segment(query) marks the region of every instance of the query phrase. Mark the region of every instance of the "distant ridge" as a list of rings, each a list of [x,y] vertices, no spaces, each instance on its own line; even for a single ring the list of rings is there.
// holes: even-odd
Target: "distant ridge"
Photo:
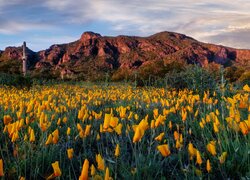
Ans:
[[[155,62],[162,62],[165,64],[170,61],[173,62],[180,62],[188,64],[198,64],[202,66],[206,66],[210,63],[214,63],[229,66],[234,63],[244,66],[250,62],[250,50],[242,50],[218,45],[203,43],[185,35],[173,32],[164,31],[147,37],[127,36],[120,35],[115,37],[103,36],[97,33],[91,32],[84,32],[78,40],[68,43],[50,46],[48,49],[35,52],[29,49],[27,53],[30,66],[35,70],[45,68],[60,71],[66,71],[77,74],[82,73],[90,73],[90,71],[100,71],[107,72],[125,69],[130,71],[141,68]],[[21,60],[22,54],[21,47],[7,47],[4,51],[0,51],[0,61],[12,59]]]

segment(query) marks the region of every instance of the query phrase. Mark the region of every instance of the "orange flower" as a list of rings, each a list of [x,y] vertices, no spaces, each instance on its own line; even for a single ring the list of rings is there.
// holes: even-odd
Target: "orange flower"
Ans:
[[[190,158],[190,159],[194,159],[192,158],[197,154],[196,150],[197,152],[196,148],[194,148],[192,143],[189,143],[188,146],[188,150]]]
[[[53,138],[51,134],[50,134],[45,144],[46,145],[52,144],[53,142]]]
[[[59,130],[57,129],[53,132],[52,133],[53,137],[52,141],[53,139],[53,144],[57,144],[57,143],[59,139]]]
[[[35,140],[35,134],[33,129],[31,129],[30,136],[30,142],[34,142]]]
[[[22,176],[18,179],[21,180],[25,180],[25,177],[22,177]]]
[[[169,121],[169,122],[168,126],[171,131],[172,128],[172,121]]]
[[[90,133],[91,125],[87,125],[85,129],[84,135],[85,137],[89,135]]]
[[[239,127],[243,135],[247,135],[248,133],[248,127],[246,122],[240,122]]]
[[[155,128],[155,120],[152,120],[150,124],[150,128],[153,129]]]
[[[176,131],[174,131],[174,138],[175,140],[179,139],[179,133]]]
[[[81,174],[79,178],[79,180],[88,180],[88,176],[89,162],[86,158],[85,160],[82,168]]]
[[[246,84],[243,88],[244,91],[249,92],[250,92],[250,87]]]
[[[105,114],[103,126],[103,129],[108,129],[109,127],[111,118],[111,114]]]
[[[71,132],[71,128],[69,127],[68,126],[66,134],[69,136]]]
[[[182,121],[184,121],[182,122],[186,121],[187,117],[187,112],[185,108],[183,108],[181,112]]]
[[[122,124],[120,122],[114,129],[117,134],[120,135],[121,135],[122,131]]]
[[[140,141],[144,133],[144,131],[140,129],[141,128],[137,126],[135,130],[135,133],[133,139],[133,143],[135,143],[139,141],[139,139]]]
[[[55,176],[53,177],[58,177],[62,175],[60,174],[62,174],[59,166],[59,162],[58,161],[54,161],[56,162],[52,163],[52,167],[54,171],[53,175]]]
[[[120,109],[120,116],[121,118],[125,118],[126,116],[126,109],[127,111],[126,107],[121,106]]]
[[[227,152],[223,152],[221,156],[219,158],[220,164],[223,164],[225,161],[227,156]]]
[[[211,171],[211,167],[209,159],[208,159],[206,163],[206,169],[208,172],[209,173]]]
[[[96,154],[96,161],[98,165],[97,169],[98,168],[100,170],[104,170],[105,165],[104,164],[104,160],[99,153],[97,156]]]
[[[0,160],[0,177],[4,176],[3,164],[3,160],[1,158]]]
[[[197,149],[196,153],[197,151],[196,156],[196,163],[200,165],[202,164],[202,159],[199,151]]]
[[[154,119],[156,119],[158,117],[159,113],[158,109],[155,108],[153,111]]]
[[[155,140],[160,141],[161,141],[165,134],[166,133],[162,133],[156,137]]]
[[[171,153],[169,149],[169,148],[168,144],[164,144],[162,145],[158,145],[157,147],[158,151],[161,151],[159,152],[163,155],[162,156],[166,157],[170,155]]]
[[[109,124],[112,128],[115,128],[118,124],[119,119],[116,117],[111,117]]]
[[[216,155],[216,141],[211,141],[206,145],[208,146],[206,146],[208,151],[214,156]]]
[[[115,155],[117,158],[120,154],[120,148],[119,144],[117,144],[115,150]]]
[[[67,154],[69,159],[72,159],[73,158],[73,154],[74,152],[73,148],[69,148],[71,149],[67,149]]]
[[[4,125],[5,125],[9,124],[12,120],[11,116],[9,115],[4,115]]]
[[[219,128],[218,127],[220,126],[215,123],[213,123],[213,128],[215,133],[218,133],[219,132]]]
[[[91,166],[91,176],[95,175],[96,170],[93,164]]]
[[[105,176],[104,180],[109,180],[110,176],[109,178],[109,168],[107,167],[105,172]]]

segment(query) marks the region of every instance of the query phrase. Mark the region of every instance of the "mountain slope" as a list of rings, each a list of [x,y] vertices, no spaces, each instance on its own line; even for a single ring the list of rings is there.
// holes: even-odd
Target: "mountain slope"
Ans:
[[[56,74],[65,74],[65,75],[80,74],[86,76],[84,77],[93,76],[99,71],[101,77],[106,72],[117,72],[126,71],[131,72],[135,70],[144,70],[143,68],[147,67],[156,68],[154,74],[157,74],[161,66],[166,66],[170,62],[176,62],[184,64],[199,64],[202,66],[206,66],[211,62],[228,66],[234,64],[244,66],[248,66],[250,61],[250,50],[242,50],[210,44],[203,43],[182,34],[170,32],[161,32],[148,37],[122,36],[112,37],[102,36],[99,34],[91,32],[84,32],[79,40],[67,44],[53,45],[49,48],[36,53],[28,49],[28,58],[31,69],[38,72],[44,69],[48,69]],[[21,47],[8,47],[2,52],[0,52],[0,60],[11,59],[20,60],[22,56],[22,51]]]

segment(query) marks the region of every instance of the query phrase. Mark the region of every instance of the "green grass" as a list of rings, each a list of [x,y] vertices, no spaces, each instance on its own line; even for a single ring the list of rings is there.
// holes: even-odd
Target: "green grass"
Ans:
[[[28,179],[43,179],[53,173],[52,163],[58,160],[62,174],[61,179],[77,179],[80,175],[84,159],[88,159],[91,165],[98,166],[95,158],[96,154],[101,154],[105,162],[105,166],[109,168],[111,177],[118,179],[188,179],[211,178],[228,179],[249,178],[250,169],[249,144],[250,137],[249,133],[244,136],[240,130],[236,131],[228,123],[225,118],[230,116],[229,109],[232,105],[222,97],[219,91],[213,97],[213,93],[203,101],[203,94],[187,90],[181,91],[151,87],[138,88],[125,84],[112,84],[108,86],[104,84],[99,85],[83,83],[70,84],[38,85],[32,86],[29,90],[6,87],[1,88],[0,115],[0,130],[2,134],[0,140],[0,157],[4,163],[5,179],[16,179],[22,176]],[[104,125],[104,115],[111,112],[112,107],[113,117],[118,117],[118,122],[122,124],[122,134],[120,135],[113,131],[100,133],[100,125]],[[3,122],[4,115],[10,115],[14,122],[24,120],[24,124],[18,130],[19,137],[15,142],[11,142],[10,134],[5,130],[6,126]],[[133,144],[133,126],[139,124],[147,115],[149,127],[139,142]],[[213,127],[213,120],[205,124],[204,128],[200,128],[200,122],[218,110],[219,132],[215,133]],[[199,150],[203,161],[200,167],[196,162],[196,158],[191,160],[187,149],[190,142]],[[240,98],[236,102],[235,110],[240,112],[240,121],[248,120],[249,112],[249,101],[246,108],[239,108]],[[150,128],[151,121],[158,119],[154,114],[154,109],[158,109],[159,113],[165,117],[163,123],[156,128]],[[249,92],[234,90],[227,90],[225,97],[243,98],[243,96],[249,96]],[[59,140],[56,144],[44,145],[48,137],[55,129],[59,129]],[[170,146],[171,154],[164,158],[157,149],[157,145],[166,143]],[[42,112],[51,124],[46,131],[42,131],[39,123]],[[79,137],[78,122],[84,130],[87,125],[91,125],[91,131],[89,135],[83,138]],[[209,153],[205,146],[212,140],[216,140],[216,148],[217,154],[214,156]],[[176,141],[173,136],[175,131],[183,135],[182,147],[178,149],[175,147]],[[78,119],[78,113],[84,105],[89,116],[86,120]],[[28,130],[30,126],[35,132],[35,142],[30,142]],[[68,148],[74,148],[74,158],[69,160],[66,153]],[[119,107],[128,107],[125,118],[121,119]],[[224,151],[228,153],[225,163],[221,164],[219,158]],[[114,155],[116,144],[120,145],[121,150],[118,159]],[[206,169],[206,159],[211,161],[212,170],[209,174]],[[187,110],[187,118],[183,122],[181,113],[183,108]],[[164,131],[164,138],[158,142],[153,139]],[[92,111],[97,113],[102,112],[101,118],[97,119],[92,115]],[[30,102],[34,102],[31,112],[26,112]],[[97,170],[97,174],[104,177],[105,171]],[[66,131],[69,126],[72,133],[68,136]],[[214,102],[219,101],[215,104],[210,103],[209,98]],[[168,128],[171,120],[173,128]],[[130,112],[135,115],[129,117]],[[169,105],[164,103],[167,99]],[[136,121],[135,114],[139,117]],[[66,122],[61,121],[66,117]],[[100,139],[96,140],[99,133]],[[196,101],[193,97],[199,97]],[[61,123],[57,123],[60,117]],[[25,136],[29,137],[25,142]],[[197,117],[194,115],[198,111]],[[25,122],[27,117],[29,121]]]

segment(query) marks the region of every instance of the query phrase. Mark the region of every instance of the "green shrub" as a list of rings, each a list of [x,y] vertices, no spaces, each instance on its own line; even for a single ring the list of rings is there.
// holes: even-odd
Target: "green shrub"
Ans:
[[[29,88],[31,87],[33,82],[32,83],[32,79],[28,76],[24,77],[21,75],[12,74],[0,73],[0,85],[13,86],[20,88],[24,88],[25,87]]]
[[[179,72],[174,70],[166,74],[165,79],[167,85],[173,88],[181,89],[186,88],[196,91],[200,91],[200,92],[208,90],[212,91],[216,89],[216,79],[215,75],[211,73],[207,70],[203,68],[196,65],[190,65],[185,68],[185,70]]]
[[[250,85],[250,71],[243,73],[238,80],[238,82],[239,82],[244,85],[246,84]]]

